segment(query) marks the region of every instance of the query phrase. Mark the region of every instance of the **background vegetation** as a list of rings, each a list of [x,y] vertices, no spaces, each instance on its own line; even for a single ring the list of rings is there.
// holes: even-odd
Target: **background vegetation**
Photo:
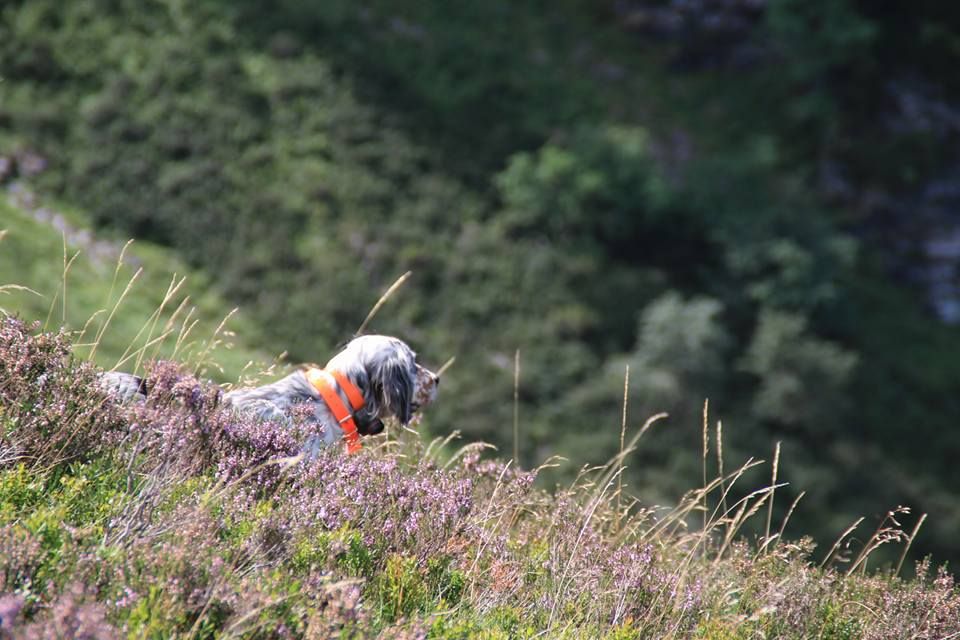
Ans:
[[[258,327],[249,342],[296,360],[322,360],[353,332],[381,291],[408,268],[415,274],[371,329],[403,335],[430,363],[458,356],[425,428],[428,436],[457,430],[511,449],[514,352],[520,350],[520,461],[528,468],[557,453],[573,462],[544,476],[546,482],[617,452],[624,367],[630,364],[630,427],[660,409],[671,413],[631,460],[627,483],[648,503],[671,501],[700,481],[701,406],[706,396],[723,423],[727,459],[766,454],[783,441],[781,477],[806,494],[792,522],[826,543],[859,514],[881,514],[899,503],[932,514],[913,548],[946,559],[960,559],[956,424],[960,414],[956,271],[951,241],[956,231],[958,10],[948,4],[833,0],[734,0],[730,2],[356,2],[121,0],[15,0],[0,7],[0,182],[23,185],[86,212],[102,238],[140,238],[170,247]]]

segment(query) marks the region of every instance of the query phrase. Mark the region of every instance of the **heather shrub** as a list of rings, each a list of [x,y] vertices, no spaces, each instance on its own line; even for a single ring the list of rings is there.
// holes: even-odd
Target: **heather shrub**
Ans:
[[[0,596],[0,637],[6,638],[11,636],[16,622],[18,621],[24,602],[24,597],[15,595]]]
[[[334,530],[347,526],[360,532],[363,544],[379,553],[415,548],[421,554],[418,559],[422,564],[464,525],[474,503],[471,480],[442,471],[429,463],[420,464],[412,474],[396,457],[365,454],[344,458],[336,451],[323,451],[313,460],[303,463],[297,468],[290,489],[290,499],[282,505],[279,514],[285,521],[285,527],[296,535],[310,535],[319,530]]]
[[[263,493],[268,492],[280,478],[282,467],[270,462],[277,459],[294,456],[300,452],[302,444],[314,434],[314,427],[306,423],[306,406],[296,408],[290,421],[262,420],[238,414],[220,403],[221,389],[184,372],[178,363],[161,361],[149,364],[145,374],[150,384],[150,392],[145,402],[124,408],[133,438],[137,440],[139,448],[160,468],[175,469],[185,477],[211,472],[222,483],[243,479],[247,487]]]
[[[27,640],[110,640],[123,638],[123,634],[107,620],[107,610],[102,604],[95,601],[96,593],[89,590],[79,583],[75,583],[63,594],[55,600],[47,612],[37,616],[35,620],[18,631],[17,636]]]
[[[19,591],[25,593],[29,593],[39,570],[45,558],[45,554],[41,542],[24,527],[16,524],[5,524],[0,527],[0,592],[10,592]]]
[[[96,382],[97,372],[91,364],[72,361],[68,336],[63,333],[36,333],[39,324],[28,325],[17,318],[5,316],[0,319],[0,439],[0,464],[20,460],[38,468],[76,460],[87,459],[115,440],[124,429],[124,423],[106,401]]]

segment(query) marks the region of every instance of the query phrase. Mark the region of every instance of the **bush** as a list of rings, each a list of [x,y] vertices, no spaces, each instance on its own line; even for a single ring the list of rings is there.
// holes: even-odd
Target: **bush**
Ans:
[[[125,424],[97,385],[97,372],[91,364],[72,362],[69,341],[65,334],[35,333],[39,325],[28,326],[21,320],[5,316],[0,321],[0,422],[4,430],[0,434],[0,455],[5,463],[22,460],[37,468],[60,465],[78,460],[86,460],[120,438],[125,430]]]

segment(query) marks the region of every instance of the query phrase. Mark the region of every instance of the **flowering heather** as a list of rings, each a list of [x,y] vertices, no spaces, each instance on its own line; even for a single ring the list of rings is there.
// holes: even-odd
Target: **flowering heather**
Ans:
[[[611,495],[615,464],[585,475],[571,487],[547,493],[534,485],[536,473],[478,456],[470,446],[445,461],[416,442],[374,441],[359,454],[347,457],[339,449],[309,450],[310,428],[295,412],[288,424],[239,417],[220,403],[220,389],[184,373],[175,362],[150,365],[148,401],[119,407],[103,398],[95,385],[95,370],[72,360],[65,335],[38,333],[18,320],[6,319],[0,334],[0,418],[6,455],[0,463],[0,638],[224,637],[273,638],[536,638],[817,638],[878,640],[892,638],[942,639],[960,636],[960,594],[951,574],[921,563],[916,580],[814,561],[812,542],[774,539],[762,548],[734,535],[742,522],[735,508],[700,531],[688,529],[705,497],[695,491],[673,516],[620,508]],[[728,500],[752,513],[768,493],[748,491],[739,504],[727,479]],[[882,528],[882,541],[899,541],[898,529]]]
[[[290,532],[300,535],[308,535],[319,530],[335,530],[348,527],[365,532],[364,543],[392,551],[417,548],[423,556],[419,559],[424,562],[439,551],[452,535],[465,525],[473,504],[472,484],[470,479],[443,472],[427,462],[412,470],[403,468],[396,458],[359,455],[345,458],[332,452],[323,452],[319,457],[296,470],[291,484],[290,499],[279,509]]]
[[[20,526],[12,524],[5,524],[0,527],[0,592],[6,592],[13,591],[19,587],[29,587],[43,561],[43,551],[40,542]]]
[[[96,371],[88,363],[76,363],[71,359],[69,342],[65,334],[35,333],[37,327],[12,317],[3,317],[0,321],[0,441],[0,463],[15,459],[41,465],[83,458],[98,452],[124,427],[112,407],[106,405],[96,385]]]

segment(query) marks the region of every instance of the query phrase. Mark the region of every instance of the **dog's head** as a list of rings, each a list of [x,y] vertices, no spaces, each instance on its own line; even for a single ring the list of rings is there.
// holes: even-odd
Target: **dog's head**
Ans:
[[[438,376],[416,362],[416,353],[403,341],[393,337],[378,335],[369,335],[356,338],[326,364],[326,368],[340,371],[356,384],[364,395],[365,405],[357,414],[358,431],[366,436],[383,431],[383,418],[394,417],[402,424],[407,425],[415,412],[435,399],[439,382]]]

